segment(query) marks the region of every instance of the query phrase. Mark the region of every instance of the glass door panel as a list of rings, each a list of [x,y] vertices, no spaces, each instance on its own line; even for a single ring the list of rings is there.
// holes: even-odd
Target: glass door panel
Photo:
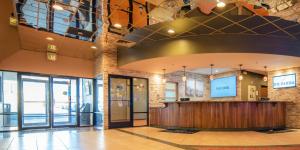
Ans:
[[[94,104],[93,106],[94,98],[93,79],[80,79],[80,116],[80,126],[92,126],[93,124],[93,110]]]
[[[48,127],[49,125],[49,109],[48,90],[49,78],[47,77],[33,76],[22,75],[21,79],[22,91],[22,128]]]
[[[110,109],[110,119],[109,124],[110,128],[121,127],[127,127],[131,126],[132,123],[131,118],[131,96],[130,80],[129,78],[117,77],[110,77],[109,101]]]
[[[148,125],[148,81],[147,79],[137,78],[133,78],[133,125],[136,126],[144,126]]]
[[[103,80],[101,79],[97,79],[96,82],[96,89],[97,89],[96,93],[96,97],[95,106],[96,104],[95,111],[95,121],[94,123],[95,127],[100,128],[103,126],[104,117],[104,113],[103,98],[103,90],[104,92],[103,85]]]
[[[52,100],[53,106],[53,126],[69,126],[76,125],[77,123],[77,80],[75,79],[57,78],[53,78],[53,102]]]

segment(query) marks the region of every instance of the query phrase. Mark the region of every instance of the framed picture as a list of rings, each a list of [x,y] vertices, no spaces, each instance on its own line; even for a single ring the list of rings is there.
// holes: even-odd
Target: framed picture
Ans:
[[[204,95],[204,82],[201,80],[196,80],[195,87],[195,96],[198,97],[203,97]]]
[[[248,100],[256,100],[256,86],[252,85],[248,85]]]
[[[296,74],[285,74],[287,75],[275,76],[273,78],[273,88],[276,89],[285,88],[289,88],[296,87]]]
[[[195,95],[195,79],[190,79],[186,80],[186,87],[185,94],[186,92],[185,96],[188,97],[194,97]]]

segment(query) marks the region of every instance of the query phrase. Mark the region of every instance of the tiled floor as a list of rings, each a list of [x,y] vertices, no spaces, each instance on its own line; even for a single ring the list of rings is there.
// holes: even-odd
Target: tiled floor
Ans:
[[[276,150],[281,150],[285,149],[292,150],[300,150],[300,130],[295,130],[291,132],[271,134],[261,133],[249,131],[241,132],[223,132],[203,131],[193,134],[186,134],[161,132],[162,129],[146,127],[140,127],[138,128],[132,128],[108,130],[95,130],[91,128],[69,129],[41,130],[4,133],[0,133],[0,150],[47,150],[69,150],[67,149],[76,150],[123,150],[175,150],[184,149],[197,150],[208,149],[212,150],[216,149],[221,150],[234,149],[246,146],[250,150],[261,148],[260,150],[269,150],[270,148],[276,148]]]

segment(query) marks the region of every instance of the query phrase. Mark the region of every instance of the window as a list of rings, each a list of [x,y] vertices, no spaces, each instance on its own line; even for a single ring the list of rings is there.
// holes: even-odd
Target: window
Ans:
[[[165,86],[165,101],[176,101],[177,99],[177,94],[178,88],[177,83],[171,82],[167,82]]]

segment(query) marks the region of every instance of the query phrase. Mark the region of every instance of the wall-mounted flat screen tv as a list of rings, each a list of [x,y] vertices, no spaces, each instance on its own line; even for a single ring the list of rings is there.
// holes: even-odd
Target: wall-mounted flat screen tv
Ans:
[[[274,89],[285,88],[296,87],[296,74],[289,74],[285,75],[275,76],[273,78],[273,87]]]
[[[226,97],[232,97],[237,95],[236,78],[236,76],[230,76],[228,77],[218,78],[211,81],[211,97],[215,98]]]

